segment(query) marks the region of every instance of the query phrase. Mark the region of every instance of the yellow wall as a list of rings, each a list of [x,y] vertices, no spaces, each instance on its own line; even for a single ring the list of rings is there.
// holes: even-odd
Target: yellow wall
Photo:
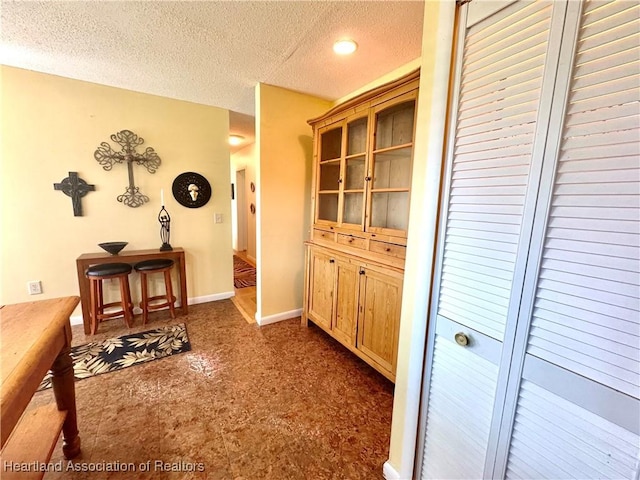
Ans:
[[[256,175],[256,145],[253,143],[231,155],[231,182],[236,184],[236,172],[245,169],[245,186],[244,190],[246,202],[247,254],[254,262],[256,258],[256,215],[249,212],[249,207],[251,203],[256,204],[256,192],[252,192],[250,188],[251,183],[257,184]],[[235,216],[236,201],[232,201],[232,216]],[[235,189],[239,188],[237,184]]]
[[[165,204],[171,216],[171,245],[185,248],[187,255],[188,297],[206,297],[233,291],[229,181],[228,110],[180,101],[13,68],[1,67],[2,78],[1,95],[2,138],[0,169],[2,226],[0,303],[12,303],[78,294],[75,260],[80,253],[100,251],[98,242],[128,240],[128,250],[158,248],[160,244],[158,216],[160,205],[160,188],[164,188]],[[128,182],[126,164],[115,165],[112,171],[104,171],[93,156],[98,144],[109,140],[110,135],[124,129],[131,130],[145,139],[143,147],[152,146],[163,161],[155,174],[150,174],[142,166],[134,166],[135,183],[151,200],[139,208],[130,208],[116,201],[116,197],[123,192]],[[184,171],[195,171],[205,176],[212,185],[213,195],[208,204],[199,209],[189,209],[177,204],[171,193],[173,179]],[[53,188],[53,184],[62,180],[71,171],[77,171],[80,177],[97,188],[82,199],[83,217],[74,217],[70,198]],[[28,296],[26,283],[30,280],[42,280],[43,295]],[[224,223],[214,224],[214,212],[222,213]]]
[[[304,251],[303,243],[308,237],[310,218],[312,151],[312,130],[306,121],[327,111],[332,106],[331,102],[270,85],[261,84],[256,87],[256,143],[258,147],[258,201],[257,205],[258,271],[258,301],[256,318],[263,324],[282,318],[303,307]]]
[[[448,87],[455,12],[455,2],[443,1],[430,1],[425,3],[423,32],[421,76],[417,117],[410,213],[400,332],[389,459],[384,471],[390,466],[393,470],[393,478],[408,479],[412,478],[417,435],[428,309],[430,295],[440,182],[442,169]]]

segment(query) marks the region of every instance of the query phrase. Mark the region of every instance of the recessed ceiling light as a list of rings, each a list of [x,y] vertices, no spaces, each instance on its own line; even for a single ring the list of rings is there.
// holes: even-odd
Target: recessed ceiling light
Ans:
[[[239,135],[230,135],[228,140],[230,145],[234,146],[238,146],[239,145],[244,141],[244,137],[243,137]]]
[[[354,52],[357,48],[357,44],[355,41],[348,39],[344,39],[338,41],[334,43],[333,48],[334,52],[340,55],[348,55]]]

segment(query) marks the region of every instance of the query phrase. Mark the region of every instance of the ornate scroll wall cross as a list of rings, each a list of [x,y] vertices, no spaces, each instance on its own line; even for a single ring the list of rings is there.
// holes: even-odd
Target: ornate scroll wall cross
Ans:
[[[129,183],[124,194],[118,196],[117,200],[131,207],[138,207],[149,201],[149,197],[141,193],[134,183],[133,167],[133,163],[144,166],[150,174],[154,174],[162,161],[153,148],[147,147],[143,153],[136,153],[136,147],[144,143],[144,139],[129,130],[123,130],[110,136],[112,141],[118,144],[123,148],[118,152],[114,151],[109,143],[103,141],[94,154],[94,158],[103,166],[104,170],[110,171],[115,163],[127,162]]]

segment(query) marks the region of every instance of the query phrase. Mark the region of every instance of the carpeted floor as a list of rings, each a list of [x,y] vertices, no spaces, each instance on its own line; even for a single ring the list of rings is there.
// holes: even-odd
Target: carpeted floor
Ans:
[[[388,457],[393,385],[314,326],[306,329],[295,319],[263,327],[248,324],[229,300],[191,306],[189,315],[171,320],[167,312],[155,312],[145,327],[137,316],[135,327],[129,331],[119,319],[101,323],[99,335],[85,338],[80,326],[73,327],[75,345],[177,323],[186,323],[192,351],[137,366],[76,382],[79,427],[83,453],[75,462],[77,469],[131,462],[137,470],[125,472],[48,472],[44,479],[200,479],[265,480],[382,479],[382,466]],[[32,406],[53,401],[51,389],[36,394]],[[61,442],[57,443],[51,462],[62,461]],[[183,471],[163,471],[156,462],[170,463]],[[139,465],[150,461],[151,472],[140,472]],[[194,464],[204,472],[184,472]]]
[[[233,257],[234,279],[234,287],[238,289],[256,286],[256,269],[251,265],[235,254]]]

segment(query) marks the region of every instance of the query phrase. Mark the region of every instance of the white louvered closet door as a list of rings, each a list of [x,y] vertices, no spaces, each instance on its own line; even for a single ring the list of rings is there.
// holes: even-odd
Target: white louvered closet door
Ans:
[[[548,191],[542,191],[534,228],[534,238],[539,231],[538,254],[529,261],[522,313],[518,323],[529,326],[522,374],[506,471],[507,478],[638,478],[638,461],[640,453],[640,42],[640,7],[636,1],[591,1],[571,6],[566,29],[576,31],[572,38],[565,38],[562,56],[572,68],[556,87],[557,104],[567,107],[557,110],[559,135],[549,137],[546,171]]]
[[[630,0],[473,1],[461,7],[450,139],[427,353],[417,470],[419,478],[640,479],[640,168],[640,5]],[[468,346],[459,346],[453,339],[458,332],[468,337]]]
[[[532,220],[533,210],[525,208],[537,192],[530,188],[532,171],[539,171],[543,151],[535,146],[535,138],[544,135],[551,106],[550,97],[559,49],[559,34],[555,40],[550,33],[563,22],[566,5],[548,1],[526,2],[481,2],[462,7],[460,44],[454,117],[456,128],[451,135],[444,206],[445,218],[442,226],[432,316],[435,320],[435,334],[430,335],[428,353],[432,367],[427,373],[426,428],[421,447],[423,463],[421,478],[445,479],[452,478],[468,479],[485,477],[492,468],[494,455],[489,449],[496,413],[496,394],[499,377],[499,365],[509,319],[517,313],[530,235],[522,234]],[[462,347],[454,339],[458,332],[470,339],[468,345]]]

